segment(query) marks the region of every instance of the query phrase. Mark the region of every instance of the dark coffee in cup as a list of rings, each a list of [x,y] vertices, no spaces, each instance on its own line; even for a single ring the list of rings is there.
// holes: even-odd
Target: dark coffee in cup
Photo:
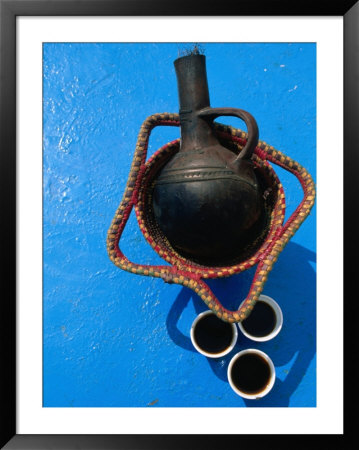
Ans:
[[[260,355],[253,353],[247,353],[237,359],[232,366],[232,380],[235,386],[243,393],[254,395],[263,391],[270,381],[271,372],[267,361]]]
[[[199,315],[193,323],[191,331],[191,336],[193,344],[198,351],[207,356],[214,357],[222,356],[230,351],[233,347],[237,338],[237,329],[235,325],[227,322],[225,322],[220,319],[210,311],[207,311]]]
[[[260,295],[251,312],[247,318],[237,324],[239,328],[246,337],[254,341],[263,342],[274,338],[281,330],[283,322],[283,315],[280,307],[274,299],[266,295]]]
[[[228,367],[228,379],[233,390],[239,395],[245,398],[252,399],[260,398],[264,396],[270,391],[274,384],[275,378],[275,369],[272,361],[264,352],[254,349],[250,349],[246,350],[243,350],[233,357]]]
[[[242,321],[242,325],[246,332],[255,337],[261,337],[266,336],[273,332],[276,325],[276,315],[274,309],[267,303],[259,300],[255,305],[249,317]]]

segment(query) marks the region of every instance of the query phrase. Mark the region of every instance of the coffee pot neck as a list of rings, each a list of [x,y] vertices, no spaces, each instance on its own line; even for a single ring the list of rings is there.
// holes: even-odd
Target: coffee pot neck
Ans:
[[[176,59],[174,63],[177,79],[180,109],[179,110],[181,130],[181,146],[180,151],[187,151],[193,149],[203,148],[219,144],[219,143],[213,132],[212,123],[213,119],[199,117],[198,113],[202,110],[210,107],[210,102],[207,77],[206,68],[206,59],[204,55],[198,54],[193,54]]]

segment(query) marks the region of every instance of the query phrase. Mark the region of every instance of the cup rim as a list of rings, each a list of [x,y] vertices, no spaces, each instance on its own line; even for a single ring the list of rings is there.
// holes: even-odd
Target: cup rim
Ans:
[[[276,377],[276,373],[274,365],[272,360],[267,354],[260,350],[252,348],[248,348],[241,351],[234,355],[229,364],[227,370],[227,378],[230,385],[232,389],[235,393],[243,398],[248,399],[256,400],[262,398],[268,394],[271,390],[274,385]],[[232,380],[231,374],[231,370],[236,360],[243,355],[249,353],[254,353],[259,355],[263,357],[269,365],[271,374],[269,382],[265,388],[261,392],[254,394],[248,394],[241,391],[237,388]]]
[[[196,350],[201,354],[209,358],[218,358],[222,357],[226,355],[232,351],[237,341],[238,337],[238,330],[234,323],[227,323],[232,326],[233,336],[230,345],[226,349],[221,352],[217,353],[211,353],[207,352],[200,347],[196,342],[194,336],[194,329],[199,320],[204,316],[212,314],[215,316],[212,310],[207,310],[197,315],[191,326],[190,333],[191,341]]]
[[[260,342],[265,342],[270,340],[277,336],[281,329],[283,324],[283,314],[281,309],[279,305],[273,298],[263,294],[261,294],[258,300],[268,304],[272,307],[275,313],[276,317],[276,324],[273,330],[267,335],[258,337],[259,336],[254,336],[247,332],[243,326],[242,322],[238,322],[238,327],[243,334],[245,336],[249,339],[253,341]],[[242,305],[245,301],[244,300],[240,306],[240,308]]]

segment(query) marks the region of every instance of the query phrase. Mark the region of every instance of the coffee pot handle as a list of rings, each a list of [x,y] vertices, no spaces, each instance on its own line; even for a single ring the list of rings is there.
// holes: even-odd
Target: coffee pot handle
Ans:
[[[246,143],[244,147],[235,160],[244,159],[250,159],[258,143],[259,136],[259,132],[257,123],[255,119],[251,114],[246,111],[240,109],[227,107],[225,108],[214,108],[208,107],[204,108],[197,113],[199,117],[203,118],[207,118],[213,120],[218,117],[223,116],[232,116],[237,117],[241,119],[246,123],[247,129],[248,138]]]

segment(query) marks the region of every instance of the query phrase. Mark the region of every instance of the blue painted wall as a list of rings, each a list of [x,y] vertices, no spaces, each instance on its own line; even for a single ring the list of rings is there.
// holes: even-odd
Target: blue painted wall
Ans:
[[[173,64],[181,44],[49,44],[43,46],[43,274],[44,278],[43,315],[43,368],[44,406],[102,407],[131,406],[137,407],[204,406],[209,407],[316,406],[316,227],[315,208],[284,250],[269,277],[263,293],[273,297],[282,307],[284,318],[284,327],[275,339],[266,343],[253,343],[241,335],[233,352],[221,360],[209,360],[196,352],[189,339],[190,326],[196,315],[207,308],[193,292],[185,288],[121,271],[110,262],[106,250],[106,233],[124,190],[140,125],[147,116],[156,112],[178,112],[177,87]],[[262,139],[298,161],[316,177],[316,44],[298,43],[278,44],[204,44],[212,107],[231,106],[249,110],[257,120]],[[256,402],[243,400],[232,391],[226,379],[226,370],[230,359],[237,351],[249,347],[259,348],[268,353],[275,365],[277,374],[276,384],[268,396]],[[212,280],[210,286],[226,307],[236,308],[246,296],[254,271],[250,271],[226,279]],[[153,263],[161,261],[144,240],[133,213],[126,227],[121,247],[132,262]],[[285,188],[288,216],[302,199],[302,192],[296,178],[281,169],[276,169]],[[167,142],[178,137],[178,128],[159,127],[153,131],[149,150],[150,154]],[[221,118],[222,122],[244,127],[239,119]]]

